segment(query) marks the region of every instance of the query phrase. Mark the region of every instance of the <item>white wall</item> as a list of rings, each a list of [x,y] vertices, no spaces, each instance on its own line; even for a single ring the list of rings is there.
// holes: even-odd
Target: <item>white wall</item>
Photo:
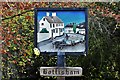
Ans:
[[[66,27],[68,28],[65,28],[65,33],[75,33],[73,31],[73,28],[70,27]],[[71,32],[69,32],[69,31],[70,31]]]
[[[39,32],[44,28],[48,29],[46,30],[50,32],[46,34],[49,34],[49,36],[47,35],[48,36],[44,35],[49,38],[51,37],[51,33],[50,24],[45,18],[45,21],[42,20],[46,17],[44,17],[40,20],[39,25],[39,29],[40,27]],[[44,25],[41,24],[44,23]],[[43,34],[42,36],[44,36]],[[40,34],[40,36],[41,36],[41,35]]]
[[[79,33],[84,34],[85,34],[85,29],[79,29]]]
[[[37,42],[40,42],[50,38],[49,35],[49,33],[37,33]]]
[[[50,28],[50,24],[45,18],[45,21],[43,21],[44,17],[40,20],[39,25],[39,29],[40,27],[39,32],[44,28],[46,28],[49,32]],[[44,25],[42,25],[40,24],[44,23]]]
[[[52,28],[50,28],[50,24],[45,18],[45,21],[43,21],[44,17],[40,20],[39,25],[39,32],[44,28],[45,28],[49,31],[49,38],[52,37],[52,29],[55,29],[55,33],[53,33],[53,37],[59,36],[63,34],[64,30],[63,32],[59,32],[60,31],[59,28],[65,29],[64,28],[64,23],[62,23],[62,26],[61,23],[56,23],[51,23],[52,27]],[[61,25],[56,26],[56,24],[60,24]],[[56,29],[58,29],[58,31],[56,34]],[[40,25],[43,23],[44,23],[44,25]],[[46,36],[47,38],[48,36],[48,35]],[[54,28],[53,25],[53,24],[54,24]]]
[[[69,27],[65,28],[65,33],[74,33],[73,28],[70,27],[68,28]],[[85,29],[82,29],[76,28],[76,34],[79,30],[79,33],[84,34],[85,34]],[[71,32],[69,32],[70,29]]]
[[[64,29],[64,22],[62,26],[61,25],[59,26],[60,25],[56,26],[56,24],[62,24],[60,23],[54,23],[54,25],[55,27],[51,29],[55,29],[55,33],[53,33],[53,37],[54,37],[62,35],[64,31],[62,32],[60,32],[60,28]],[[56,29],[58,29],[57,33],[56,34]]]

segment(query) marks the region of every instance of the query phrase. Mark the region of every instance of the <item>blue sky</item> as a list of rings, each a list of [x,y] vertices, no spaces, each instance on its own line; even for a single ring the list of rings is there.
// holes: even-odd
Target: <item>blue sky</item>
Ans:
[[[78,24],[84,22],[85,22],[85,12],[83,11],[73,11],[75,12],[71,11],[56,11],[56,14],[64,23],[66,25],[70,23],[74,23],[73,22]],[[38,21],[42,19],[43,16],[46,16],[46,12],[44,11],[42,12],[38,12],[38,13],[37,17]],[[50,14],[51,17],[52,12],[49,12]]]

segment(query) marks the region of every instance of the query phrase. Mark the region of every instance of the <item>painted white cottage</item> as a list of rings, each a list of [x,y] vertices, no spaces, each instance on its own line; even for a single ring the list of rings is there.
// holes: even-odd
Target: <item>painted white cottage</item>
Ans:
[[[46,16],[43,17],[39,22],[38,35],[39,38],[37,39],[39,39],[38,42],[48,39],[53,37],[53,38],[57,36],[63,35],[64,31],[64,25],[63,21],[59,18],[57,17],[56,12],[53,12],[51,17],[49,12],[46,12]],[[47,33],[40,32],[42,31],[42,29],[45,29],[49,32]]]

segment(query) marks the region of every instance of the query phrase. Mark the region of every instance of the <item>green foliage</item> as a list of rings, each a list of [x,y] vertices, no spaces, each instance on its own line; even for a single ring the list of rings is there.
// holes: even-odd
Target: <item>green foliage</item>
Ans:
[[[32,59],[33,51],[32,49],[34,48],[33,43],[34,36],[33,35],[34,29],[33,22],[34,24],[33,19],[33,12],[29,12],[20,16],[17,16],[11,19],[7,19],[3,21],[2,22],[4,29],[3,27],[3,31],[4,31],[2,35],[7,37],[4,38],[5,46],[4,44],[4,49],[5,49],[7,53],[5,54],[3,54],[3,59],[4,57],[5,61],[3,61],[3,74],[7,74],[4,72],[9,71],[6,76],[8,76],[3,78],[5,79],[9,79],[10,77],[9,73],[13,72],[14,74],[13,78],[16,77],[21,77],[17,74],[22,72],[22,73],[26,72],[23,70],[25,69],[27,65],[28,66],[32,65],[34,61]],[[15,68],[19,68],[18,67],[20,68],[16,70]],[[6,57],[7,55],[8,57],[8,58]]]
[[[48,29],[44,28],[39,32],[42,33],[48,33],[50,32],[46,30]]]
[[[116,24],[119,23],[117,17],[120,12],[118,12],[119,7],[119,3],[88,3],[56,3],[28,3],[24,3],[20,2],[22,3],[8,3],[14,8],[15,8],[16,12],[16,14],[14,10],[13,13],[9,8],[9,6],[3,6],[3,14],[2,29],[0,28],[2,32],[3,40],[3,46],[1,50],[2,56],[2,69],[3,75],[2,79],[5,80],[11,80],[9,79],[16,80],[21,80],[29,78],[29,79],[34,78],[35,78],[35,80],[41,79],[40,80],[50,79],[48,80],[54,80],[57,78],[55,77],[46,77],[40,76],[39,71],[40,70],[38,70],[40,66],[56,66],[57,64],[57,56],[39,55],[41,56],[37,57],[33,55],[33,51],[34,45],[33,46],[34,38],[34,34],[33,36],[34,30],[34,13],[32,10],[28,11],[25,10],[31,9],[36,6],[37,7],[61,7],[59,8],[66,7],[88,7],[89,9],[89,47],[88,54],[85,58],[85,56],[66,56],[66,66],[76,66],[80,67],[80,65],[83,69],[83,77],[82,75],[83,80],[120,80],[120,53],[119,55],[120,49],[120,37],[116,36],[113,32],[117,33],[118,36],[119,30],[119,28],[115,31]],[[21,15],[15,16],[14,15],[22,13],[21,12],[27,12]],[[14,6],[18,5],[17,8]],[[8,4],[3,3],[6,5]]]
[[[73,28],[73,32],[76,33],[76,25],[74,23]]]

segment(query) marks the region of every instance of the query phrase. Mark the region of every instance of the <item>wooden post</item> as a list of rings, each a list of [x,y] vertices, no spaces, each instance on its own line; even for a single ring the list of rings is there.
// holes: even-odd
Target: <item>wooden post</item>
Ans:
[[[57,67],[65,67],[66,63],[65,62],[65,53],[63,52],[59,52],[58,50],[57,57]],[[65,80],[65,77],[57,77],[57,80]]]

